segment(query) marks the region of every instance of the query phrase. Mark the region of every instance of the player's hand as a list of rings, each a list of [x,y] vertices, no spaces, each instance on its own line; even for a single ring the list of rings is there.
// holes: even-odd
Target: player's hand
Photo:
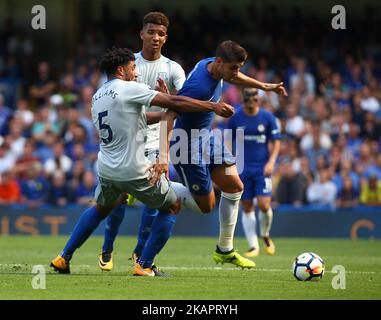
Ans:
[[[280,95],[287,96],[288,96],[288,94],[286,90],[283,85],[283,82],[275,84],[267,83],[265,85],[265,91],[273,91]]]
[[[264,176],[268,176],[272,175],[272,174],[274,170],[274,163],[270,162],[269,162],[265,165],[264,169],[264,173],[263,171]]]
[[[168,88],[165,83],[163,79],[158,77],[157,82],[156,90],[162,93],[169,94],[169,92]]]
[[[230,105],[226,103],[222,102],[218,103],[216,103],[214,107],[214,112],[218,115],[223,116],[221,117],[227,118],[231,117],[234,113],[234,108]]]
[[[167,177],[168,173],[168,163],[160,163],[158,159],[157,158],[156,162],[151,165],[147,170],[149,173],[148,179],[151,184],[154,185],[158,182],[160,181],[161,175],[164,173]]]

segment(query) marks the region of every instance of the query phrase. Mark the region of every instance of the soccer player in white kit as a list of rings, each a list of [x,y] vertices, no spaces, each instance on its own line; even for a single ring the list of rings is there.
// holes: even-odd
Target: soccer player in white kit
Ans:
[[[51,261],[51,266],[60,273],[70,273],[70,261],[75,251],[84,243],[99,224],[122,199],[127,192],[152,208],[156,208],[160,210],[152,225],[152,230],[142,253],[134,268],[133,274],[143,276],[155,276],[152,266],[155,257],[161,250],[169,238],[175,221],[175,216],[179,211],[182,204],[191,208],[197,207],[188,189],[179,183],[170,183],[165,174],[165,164],[156,163],[150,167],[150,163],[145,155],[145,137],[147,129],[147,122],[152,121],[152,117],[145,112],[145,106],[155,105],[183,112],[197,112],[212,111],[224,117],[229,117],[235,112],[232,106],[222,103],[204,102],[186,97],[174,96],[152,90],[147,85],[134,81],[137,77],[135,57],[129,49],[113,48],[105,53],[102,57],[100,63],[101,70],[107,73],[108,81],[93,95],[92,106],[92,118],[98,132],[100,141],[100,150],[98,154],[98,168],[99,182],[95,193],[96,205],[84,211],[77,223],[65,247],[59,255]]]
[[[135,54],[135,61],[138,73],[138,82],[143,83],[151,87],[152,89],[158,86],[158,79],[161,79],[170,93],[180,90],[185,80],[185,73],[182,67],[177,63],[169,59],[161,54],[161,50],[167,39],[167,34],[169,23],[168,19],[162,12],[150,12],[144,16],[142,28],[140,35],[142,42],[142,50]],[[102,252],[99,258],[99,266],[102,271],[110,271],[113,267],[112,255],[114,242],[125,214],[126,204],[123,203],[113,209],[112,213],[107,217]],[[138,234],[138,241],[133,253],[136,258],[140,256],[150,232],[153,221],[158,214],[158,210],[145,206],[142,211],[141,222]],[[160,122],[148,125],[146,147],[145,153],[149,161],[155,161],[159,153],[159,144]],[[146,112],[156,112],[151,116],[156,117],[164,110],[157,106],[150,106]],[[153,264],[153,269],[156,275],[168,275],[161,271]]]

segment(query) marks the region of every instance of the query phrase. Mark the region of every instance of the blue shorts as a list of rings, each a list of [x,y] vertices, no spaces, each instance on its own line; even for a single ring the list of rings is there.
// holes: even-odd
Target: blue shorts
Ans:
[[[179,159],[179,154],[175,153],[171,154],[171,160],[182,183],[188,188],[191,193],[198,195],[208,195],[213,189],[211,173],[217,165],[230,165],[235,164],[235,158],[231,153],[229,149],[225,147],[223,143],[218,136],[209,136],[210,133],[207,133],[206,140],[206,144],[200,145],[198,139],[198,138],[190,144],[186,150],[189,150],[185,158],[176,163],[175,159]],[[174,144],[172,141],[171,146]]]
[[[258,196],[271,197],[272,195],[272,181],[271,176],[266,176],[266,177],[262,174],[256,174],[253,172],[245,172],[240,175],[240,177],[244,185],[244,191],[242,195],[241,200],[250,200]]]
[[[198,195],[208,195],[212,190],[211,169],[210,164],[183,164],[179,163],[174,166],[176,170],[177,174],[184,185],[188,188],[191,193]]]
[[[174,164],[177,174],[184,185],[188,188],[191,193],[198,195],[207,195],[213,190],[213,186],[211,176],[212,171],[219,165],[230,165],[235,164],[233,156],[230,155],[226,156],[226,154],[224,159],[219,159],[215,162],[213,157],[212,159],[212,163],[196,163],[184,164],[182,163]]]

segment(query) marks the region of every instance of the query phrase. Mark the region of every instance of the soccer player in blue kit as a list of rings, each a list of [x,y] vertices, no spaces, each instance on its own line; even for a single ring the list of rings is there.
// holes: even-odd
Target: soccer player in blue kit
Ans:
[[[244,256],[253,257],[259,255],[259,249],[258,238],[256,230],[256,220],[253,199],[256,197],[259,209],[260,227],[260,234],[264,242],[264,247],[266,252],[271,255],[275,255],[275,246],[270,237],[270,232],[273,216],[271,205],[272,185],[271,175],[280,149],[280,131],[277,125],[274,115],[270,112],[260,108],[258,90],[251,88],[245,88],[243,92],[243,99],[244,103],[243,108],[234,115],[228,122],[228,128],[233,130],[233,142],[235,142],[234,135],[237,129],[244,129],[244,168],[240,177],[244,185],[244,191],[242,195],[241,200],[243,211],[242,218],[242,222],[245,235],[249,244],[249,249]],[[269,148],[270,140],[274,142],[270,153]]]
[[[176,113],[171,111],[166,113],[165,118],[168,128],[168,139],[176,116],[177,118],[172,137],[170,154],[177,173],[192,194],[201,211],[208,214],[215,207],[216,199],[212,184],[212,181],[221,191],[221,197],[219,205],[219,215],[220,227],[219,240],[213,256],[216,263],[231,263],[243,268],[251,268],[256,266],[254,262],[239,255],[233,245],[233,238],[238,216],[239,204],[244,187],[237,170],[233,157],[224,149],[223,145],[211,131],[211,127],[214,116],[211,112],[204,112],[196,114]],[[267,91],[273,91],[279,94],[288,95],[282,83],[273,84],[260,82],[241,73],[240,69],[247,59],[247,51],[235,42],[229,40],[221,43],[216,50],[216,56],[200,60],[190,73],[178,95],[191,97],[206,101],[219,101],[222,93],[223,81],[242,86],[261,89]],[[199,144],[199,140],[207,141],[210,147],[209,152],[209,162],[202,159],[205,152],[204,145]],[[177,149],[182,144],[187,144],[187,153],[186,157],[179,155]],[[188,139],[181,141],[181,134],[185,131]],[[194,130],[202,132],[201,136],[193,136]]]

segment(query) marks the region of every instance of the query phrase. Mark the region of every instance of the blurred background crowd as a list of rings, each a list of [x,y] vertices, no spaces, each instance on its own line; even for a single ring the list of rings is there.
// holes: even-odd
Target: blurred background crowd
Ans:
[[[282,132],[281,150],[273,178],[274,203],[281,205],[325,205],[350,208],[360,205],[381,205],[381,45],[377,11],[368,7],[357,21],[351,21],[349,30],[334,31],[329,21],[314,15],[306,15],[296,7],[290,8],[289,15],[279,15],[276,7],[263,7],[259,9],[250,4],[239,16],[223,6],[218,12],[201,6],[192,16],[186,16],[178,9],[167,15],[170,20],[169,37],[163,51],[166,56],[179,62],[188,73],[199,59],[214,55],[215,48],[221,40],[232,39],[244,46],[249,53],[249,59],[241,71],[263,82],[284,82],[290,97],[284,98],[271,93],[261,92],[261,106],[273,112],[277,118]],[[123,20],[113,17],[107,5],[98,21],[89,21],[74,54],[61,61],[41,53],[27,30],[17,27],[10,18],[0,22],[0,205],[20,204],[36,207],[46,203],[56,206],[71,204],[86,204],[91,201],[96,183],[96,161],[98,149],[98,138],[91,119],[91,97],[106,79],[97,68],[97,59],[108,46],[127,46],[136,52],[140,50],[139,32],[145,11],[133,8]],[[238,109],[242,106],[241,90],[235,86],[225,85],[223,99]],[[224,127],[224,121],[216,117],[215,126]]]

